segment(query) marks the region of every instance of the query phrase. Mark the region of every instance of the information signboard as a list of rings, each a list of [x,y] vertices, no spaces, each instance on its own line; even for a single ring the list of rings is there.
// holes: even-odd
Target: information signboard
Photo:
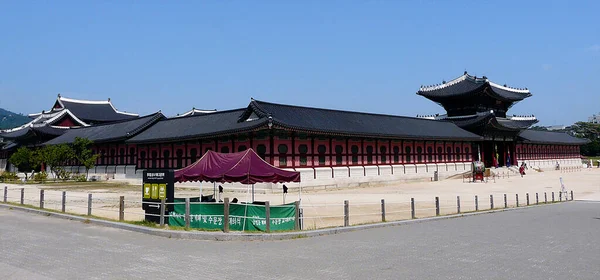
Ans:
[[[174,171],[166,169],[164,170],[149,170],[143,171],[142,198],[142,207],[146,214],[145,219],[147,221],[159,222],[160,208],[159,204],[163,198],[168,203],[172,203],[174,196]],[[167,205],[165,211],[165,215],[171,211],[172,211],[173,205]],[[168,217],[165,217],[165,223],[168,223]]]

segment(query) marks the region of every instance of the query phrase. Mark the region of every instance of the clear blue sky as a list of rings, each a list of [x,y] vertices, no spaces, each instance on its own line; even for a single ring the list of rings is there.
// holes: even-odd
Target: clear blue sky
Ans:
[[[444,112],[441,107],[415,94],[421,84],[433,84],[460,76],[465,70],[478,76],[485,75],[496,83],[529,88],[534,96],[514,106],[510,113],[536,115],[543,125],[570,124],[600,111],[600,1],[294,1],[60,1],[0,1],[0,107],[23,113],[38,112],[51,106],[58,92],[73,98],[102,100],[110,97],[119,110],[147,114],[161,109],[167,115],[185,112],[193,107],[222,110],[247,106],[251,98],[281,103],[411,116]]]

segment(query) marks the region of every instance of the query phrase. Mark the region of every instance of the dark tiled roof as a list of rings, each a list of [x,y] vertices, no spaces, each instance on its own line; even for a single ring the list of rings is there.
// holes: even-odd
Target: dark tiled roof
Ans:
[[[1,149],[4,150],[8,150],[14,148],[18,146],[18,143],[12,142],[8,142],[3,145]]]
[[[56,136],[61,135],[67,131],[68,129],[57,128],[49,126],[42,126],[40,127],[27,127],[17,130],[0,134],[0,137],[8,139],[17,139],[26,137],[31,136],[43,134],[45,135]]]
[[[496,117],[493,113],[489,112],[479,113],[475,115],[471,116],[455,118],[444,119],[453,123],[462,128],[468,129],[472,129],[478,127],[482,127],[490,125],[498,129],[503,130],[521,130],[525,129],[538,122],[538,119],[516,120],[506,118]]]
[[[259,117],[263,118],[271,116],[275,125],[279,125],[286,128],[309,132],[328,133],[352,136],[393,137],[412,139],[469,140],[481,140],[480,136],[464,130],[449,122],[399,116],[345,111],[276,104],[253,100],[249,107]],[[246,111],[245,115],[250,114]]]
[[[489,89],[486,93],[494,95],[498,98],[513,102],[522,100],[532,95],[529,90],[523,89],[515,89],[499,85],[489,81],[486,77],[482,78],[478,78],[465,73],[463,76],[443,84],[424,87],[421,87],[417,94],[428,98],[434,101],[439,101],[442,99],[461,96],[465,97],[482,92],[487,88]]]
[[[249,131],[267,124],[267,119],[261,119],[250,121],[238,122],[239,117],[247,109],[238,109],[234,110],[224,111],[206,114],[183,117],[166,119],[159,122],[138,135],[128,140],[128,142],[142,143],[146,142],[163,141],[176,141],[211,136],[222,135],[245,131]]]
[[[529,130],[524,130],[518,135],[524,142],[546,144],[552,144],[575,145],[583,145],[589,143],[589,140],[575,137],[571,136],[566,133],[558,132],[545,131]]]
[[[69,129],[66,133],[43,144],[50,145],[68,143],[72,143],[76,137],[86,138],[95,142],[103,142],[124,140],[133,136],[139,133],[153,124],[164,118],[164,116],[160,113],[156,113],[154,114],[137,118],[133,120],[129,120],[93,126]]]
[[[4,133],[0,134],[0,137],[7,139],[13,139],[20,138],[31,133],[30,127],[26,127],[21,129],[8,132],[2,132]]]
[[[515,129],[519,129],[519,130],[528,128],[534,124],[538,122],[538,119],[516,120],[504,118],[496,118],[497,122],[503,126],[509,128]]]
[[[128,120],[138,118],[138,116],[127,114],[122,113],[115,110],[113,106],[108,102],[105,103],[101,102],[94,103],[76,102],[69,101],[69,99],[59,99],[64,106],[64,108],[68,109],[76,116],[82,120],[88,122],[111,122],[124,120]]]

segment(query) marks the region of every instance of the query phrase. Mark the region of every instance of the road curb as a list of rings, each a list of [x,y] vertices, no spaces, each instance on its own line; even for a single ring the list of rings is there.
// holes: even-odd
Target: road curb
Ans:
[[[105,220],[55,212],[19,206],[11,204],[0,203],[0,208],[11,209],[53,217],[82,222],[97,225],[121,229],[145,234],[169,238],[220,241],[257,241],[286,240],[322,236],[362,230],[404,225],[450,219],[478,215],[509,211],[552,205],[561,203],[543,204],[490,210],[433,217],[370,224],[324,229],[293,232],[273,233],[269,234],[263,233],[243,233],[233,232],[229,233],[217,232],[170,230],[140,226],[126,223]]]

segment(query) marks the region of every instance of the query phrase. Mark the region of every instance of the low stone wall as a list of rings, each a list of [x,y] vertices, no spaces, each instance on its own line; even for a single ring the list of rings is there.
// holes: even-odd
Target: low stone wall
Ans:
[[[439,181],[458,174],[471,171],[471,162],[458,162],[456,163],[422,164],[402,164],[363,166],[335,167],[295,168],[301,175],[301,183],[284,183],[293,192],[297,192],[296,188],[315,189],[336,189],[354,187],[397,185],[409,181],[428,181],[433,179],[435,171],[438,171]],[[141,184],[143,170],[136,170],[134,166],[112,166],[98,166],[90,170],[89,175],[102,179],[119,180],[135,184]],[[581,166],[581,161],[578,157],[574,159],[533,160],[519,161],[519,165],[524,161],[530,167],[550,170],[554,170],[557,160],[561,167],[572,167]],[[267,184],[255,184],[255,191],[260,193],[269,192],[282,192],[282,184]],[[226,189],[244,192],[249,187],[241,184],[220,184]],[[84,173],[85,169],[81,167],[69,167],[68,171]],[[212,194],[213,183],[203,183],[202,186],[208,188]],[[199,187],[201,183],[184,183],[180,186],[194,186]]]
[[[555,159],[533,160],[526,160],[518,161],[519,166],[524,162],[530,168],[545,170],[555,170],[557,162],[561,168],[564,167],[582,167],[582,162],[580,158],[571,158],[569,159]]]

